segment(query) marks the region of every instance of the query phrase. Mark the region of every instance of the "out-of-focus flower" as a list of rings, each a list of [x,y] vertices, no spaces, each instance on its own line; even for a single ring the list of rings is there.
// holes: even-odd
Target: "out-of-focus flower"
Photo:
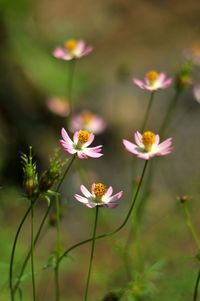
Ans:
[[[191,73],[192,75],[193,68],[193,64],[189,61],[187,61],[181,68],[179,72],[176,77],[175,82],[176,91],[181,92],[190,85],[192,84]]]
[[[90,112],[91,111],[84,111],[82,112],[74,115],[71,120],[70,124],[70,128],[72,132],[82,129],[86,130],[95,134],[99,134],[103,132],[105,130],[106,124],[103,118]]]
[[[76,131],[73,136],[73,141],[72,141],[64,128],[62,128],[61,132],[62,138],[60,141],[62,146],[66,152],[70,153],[71,154],[77,154],[79,159],[86,159],[89,157],[98,158],[102,156],[101,149],[102,151],[102,145],[101,145],[94,147],[88,147],[93,141],[95,136],[94,134],[89,132],[85,130]]]
[[[166,74],[164,73],[159,73],[153,69],[145,74],[144,81],[138,80],[140,79],[133,78],[133,83],[140,88],[144,90],[152,91],[152,92],[157,90],[160,89],[164,89],[168,88],[171,84],[172,83],[172,79],[170,78],[166,78]]]
[[[33,164],[32,151],[32,147],[30,147],[29,155],[23,154],[21,156],[23,167],[23,174],[24,172],[23,178],[24,176],[23,182],[23,186],[26,193],[29,198],[30,196],[30,198],[36,195],[38,191],[38,177],[36,167],[36,163],[34,162]]]
[[[123,193],[122,191],[121,191],[114,195],[112,195],[113,191],[113,189],[111,185],[107,190],[107,188],[104,184],[100,183],[93,183],[91,188],[91,192],[89,192],[85,186],[81,184],[80,189],[81,191],[84,196],[81,196],[77,194],[75,194],[75,198],[80,202],[84,204],[89,208],[93,208],[97,206],[103,206],[111,208],[114,208],[118,206],[118,200],[122,197]]]
[[[193,88],[193,94],[198,103],[200,103],[200,84],[196,84]]]
[[[192,44],[190,48],[185,50],[184,53],[186,58],[190,60],[196,65],[200,65],[200,41],[196,41],[193,43]]]
[[[70,111],[70,107],[68,101],[64,98],[55,97],[51,97],[47,102],[47,106],[50,111],[62,117],[66,117],[68,116]]]
[[[86,45],[85,41],[81,40],[70,39],[65,42],[63,47],[58,47],[54,49],[53,54],[56,58],[68,61],[74,59],[82,58],[83,57],[89,54],[93,49],[93,47],[89,46]]]
[[[126,149],[130,152],[134,154],[138,157],[145,160],[148,160],[153,157],[158,156],[164,156],[171,153],[172,151],[172,138],[169,138],[159,144],[160,138],[158,134],[157,135],[152,132],[148,131],[144,132],[143,136],[137,131],[135,134],[135,140],[136,144],[130,142],[130,141],[123,139],[123,143]]]

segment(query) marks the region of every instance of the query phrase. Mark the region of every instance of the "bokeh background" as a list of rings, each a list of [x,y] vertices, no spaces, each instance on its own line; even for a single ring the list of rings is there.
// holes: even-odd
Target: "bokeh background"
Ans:
[[[91,0],[73,1],[61,0],[20,1],[2,0],[0,4],[0,183],[0,301],[9,300],[7,280],[10,252],[16,228],[28,205],[22,190],[22,174],[20,152],[28,152],[29,145],[33,145],[34,155],[39,171],[44,170],[48,164],[48,158],[59,145],[61,127],[66,125],[66,119],[55,115],[48,110],[47,103],[50,96],[65,97],[67,93],[68,63],[57,60],[52,56],[52,50],[69,38],[84,38],[94,49],[93,53],[77,63],[72,95],[76,110],[88,109],[102,116],[106,120],[107,128],[103,134],[97,137],[97,143],[103,143],[105,156],[98,160],[87,160],[81,163],[81,167],[86,173],[89,182],[101,181],[114,186],[115,191],[124,190],[124,196],[120,208],[113,210],[101,210],[98,233],[106,232],[115,228],[123,220],[130,203],[132,169],[139,176],[144,162],[137,162],[137,166],[132,166],[132,156],[123,150],[122,138],[132,139],[134,131],[140,128],[146,110],[149,94],[132,85],[132,77],[142,78],[147,71],[153,69],[165,72],[173,78],[185,61],[184,53],[194,42],[199,40],[200,30],[200,3],[195,0],[188,1],[172,0],[103,0],[99,1]],[[153,286],[144,298],[126,297],[122,300],[186,301],[191,300],[198,264],[193,258],[196,253],[196,247],[185,224],[181,206],[176,199],[177,195],[184,194],[191,196],[190,208],[194,222],[200,232],[199,216],[200,176],[199,147],[199,123],[200,105],[195,101],[191,86],[181,95],[175,115],[165,135],[173,137],[174,145],[174,154],[157,161],[151,192],[145,208],[141,232],[142,263],[147,271],[145,275],[141,269],[134,242],[131,248],[134,274],[142,275]],[[97,243],[90,294],[90,300],[101,300],[108,292],[131,286],[128,282],[123,260],[123,250],[130,225],[114,237]],[[78,192],[82,180],[76,169],[73,167],[62,188],[62,235],[64,248],[91,235],[94,216],[94,211],[84,207],[75,201],[73,195]],[[77,301],[82,299],[85,283],[90,249],[88,244],[74,252],[71,257],[64,260],[61,276],[61,288],[63,300]],[[37,300],[54,300],[53,274],[51,269],[43,269],[54,247],[55,229],[47,224],[37,248]],[[158,92],[155,97],[151,114],[148,124],[150,130],[157,132],[174,93],[173,85],[170,89]],[[15,261],[20,263],[30,244],[29,220],[21,235]],[[29,266],[22,286],[24,300],[31,300],[30,268]],[[44,200],[37,204],[37,224],[39,224],[47,205]],[[193,83],[200,81],[198,66],[193,72]],[[62,153],[65,159],[67,154]]]

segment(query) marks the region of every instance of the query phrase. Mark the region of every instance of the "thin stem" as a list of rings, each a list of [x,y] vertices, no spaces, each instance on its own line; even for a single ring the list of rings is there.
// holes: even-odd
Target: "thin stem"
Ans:
[[[26,219],[30,212],[33,205],[34,204],[31,204],[24,215],[20,223],[15,236],[13,245],[11,253],[10,263],[9,274],[9,281],[10,291],[11,301],[14,301],[15,299],[13,287],[13,268],[15,252],[18,238],[22,227]]]
[[[75,71],[76,59],[74,59],[69,62],[69,67],[68,82],[68,99],[70,103],[71,107],[71,113],[73,113],[73,108],[72,93],[73,84],[74,76]]]
[[[59,263],[58,263],[60,252],[60,244],[61,240],[60,231],[60,211],[59,198],[57,193],[56,198],[56,231],[57,235],[56,252],[56,265],[54,271],[55,289],[55,300],[58,301],[60,300],[60,296],[59,281]]]
[[[181,92],[177,91],[172,99],[167,112],[163,121],[160,129],[159,132],[161,139],[164,136],[166,129],[171,120],[176,108],[177,104],[180,94],[180,93]]]
[[[150,112],[152,105],[155,93],[153,90],[150,95],[150,97],[147,109],[144,117],[143,124],[141,128],[141,132],[143,132],[145,130],[147,122],[148,121]]]
[[[195,285],[193,297],[193,301],[197,301],[198,294],[198,290],[200,279],[200,269],[199,269],[196,280]]]
[[[31,265],[32,281],[33,296],[33,300],[35,301],[36,299],[35,284],[35,280],[34,263],[34,207],[32,204],[31,209]]]
[[[97,205],[96,207],[95,220],[94,225],[92,241],[92,245],[91,250],[90,260],[88,274],[87,279],[85,292],[84,301],[87,301],[89,287],[91,272],[93,259],[94,255],[95,241],[96,232],[97,226],[98,216],[99,208]]]
[[[97,236],[95,239],[95,240],[108,237],[113,235],[120,231],[126,224],[128,221],[132,212],[138,196],[145,173],[147,167],[148,161],[147,159],[145,162],[145,164],[142,172],[141,179],[138,186],[135,194],[133,194],[131,202],[131,206],[124,220],[121,225],[111,232]],[[89,238],[89,239],[82,241],[74,245],[67,250],[60,256],[59,261],[60,262],[69,252],[78,247],[93,240],[93,238]]]
[[[194,225],[191,218],[190,213],[188,209],[188,207],[186,203],[184,203],[183,206],[184,211],[186,220],[186,223],[190,231],[195,242],[198,249],[199,251],[200,249],[200,241],[198,236]]]
[[[25,269],[29,259],[31,255],[31,249],[30,249],[25,259],[20,272],[19,276],[17,277],[17,281],[13,290],[12,279],[10,281],[11,301],[14,301],[14,295],[17,290],[19,286]],[[53,202],[51,202],[46,211],[43,218],[36,235],[34,241],[34,246],[35,246],[38,240],[45,223],[51,209],[53,205]],[[56,192],[58,192],[64,180],[64,179],[69,171],[76,157],[75,158],[75,154],[71,159],[71,160],[66,169],[56,188]],[[29,211],[26,212],[26,215],[25,220],[30,210],[31,212],[31,207],[30,205]],[[11,263],[13,260],[11,256],[11,258]],[[10,275],[12,275],[12,270],[10,273]],[[17,229],[20,231],[21,227],[20,229]],[[20,234],[16,235],[17,236]],[[9,269],[11,270],[11,268]],[[22,224],[23,226],[23,223]],[[14,245],[13,246],[14,248]]]

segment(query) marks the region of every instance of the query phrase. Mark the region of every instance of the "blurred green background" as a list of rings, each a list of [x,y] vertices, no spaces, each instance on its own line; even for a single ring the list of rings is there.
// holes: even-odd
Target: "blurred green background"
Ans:
[[[133,133],[141,126],[147,105],[149,94],[132,85],[132,77],[142,78],[145,72],[151,69],[166,72],[168,76],[174,77],[184,62],[184,50],[190,47],[200,37],[200,3],[195,0],[188,1],[172,0],[107,0],[57,1],[45,0],[35,1],[21,0],[15,1],[1,0],[0,7],[0,193],[0,301],[10,300],[7,283],[10,252],[16,229],[28,205],[28,201],[24,198],[22,188],[22,171],[20,161],[20,152],[28,152],[28,146],[32,145],[39,170],[47,168],[48,158],[59,145],[61,127],[66,124],[66,120],[48,112],[47,99],[53,95],[64,97],[67,93],[68,62],[56,60],[52,55],[52,50],[66,40],[72,38],[82,38],[95,47],[92,54],[78,61],[73,88],[73,99],[77,110],[88,109],[104,117],[107,123],[107,128],[104,134],[97,137],[97,144],[103,143],[105,156],[98,160],[88,160],[81,162],[81,166],[90,176],[89,181],[101,181],[114,186],[115,191],[124,190],[124,196],[120,206],[114,210],[101,210],[98,233],[103,233],[113,229],[121,223],[129,207],[132,169],[132,156],[123,149],[122,138],[133,139]],[[143,297],[138,298],[127,296],[122,300],[186,301],[191,300],[198,264],[192,258],[196,253],[196,248],[185,224],[180,204],[176,200],[176,195],[187,194],[191,196],[190,207],[194,222],[199,230],[200,163],[199,158],[199,122],[200,106],[194,99],[191,86],[181,95],[175,115],[166,135],[173,137],[174,145],[173,154],[159,160],[144,215],[141,232],[141,244],[144,269],[148,275],[142,278],[142,284],[147,277],[148,286],[153,283],[149,293]],[[123,263],[123,247],[126,242],[129,226],[114,237],[97,243],[90,294],[90,300],[102,300],[106,293],[130,286]],[[72,244],[91,235],[94,216],[94,211],[83,206],[75,201],[73,195],[78,192],[81,180],[75,168],[73,167],[62,188],[62,203],[63,211],[62,228],[63,246],[66,248]],[[82,300],[87,272],[90,248],[88,244],[72,253],[72,257],[64,259],[61,277],[61,288],[63,300],[77,301]],[[54,300],[52,269],[42,270],[54,248],[55,229],[47,225],[36,251],[37,271],[37,300]],[[149,130],[157,132],[174,93],[174,87],[156,94],[149,122]],[[16,263],[21,261],[30,243],[29,220],[20,237],[17,250]],[[22,285],[24,300],[31,300],[30,267],[27,267],[27,276]],[[137,251],[134,242],[131,248],[134,274],[140,270]],[[47,205],[43,200],[37,204],[37,224],[39,224]],[[198,82],[200,73],[198,67],[194,70],[193,83]],[[137,162],[136,175],[140,175],[143,162]],[[63,152],[63,159],[68,156]]]

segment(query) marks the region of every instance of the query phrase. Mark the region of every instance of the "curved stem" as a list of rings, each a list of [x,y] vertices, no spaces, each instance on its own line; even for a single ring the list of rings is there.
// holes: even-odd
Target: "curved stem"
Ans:
[[[87,299],[89,287],[91,272],[93,259],[94,255],[95,239],[97,226],[98,216],[99,208],[97,205],[96,207],[95,220],[94,225],[92,241],[92,245],[91,250],[90,260],[88,274],[87,279],[85,292],[84,301],[87,301]]]
[[[133,194],[132,199],[131,206],[124,220],[121,225],[111,232],[97,236],[95,239],[95,240],[108,237],[113,235],[120,231],[126,224],[127,223],[132,212],[136,201],[142,184],[145,172],[147,167],[148,161],[145,161],[145,164],[142,172],[141,179],[138,186],[135,194]],[[60,262],[69,252],[78,247],[93,240],[93,238],[89,238],[89,239],[82,241],[74,245],[67,250],[60,256],[59,261]]]
[[[33,299],[34,301],[36,300],[35,285],[35,280],[34,263],[34,207],[32,204],[31,209],[31,264],[32,280],[33,297]]]
[[[60,300],[60,296],[59,281],[59,265],[58,261],[60,252],[60,213],[59,198],[57,193],[56,198],[56,229],[57,235],[56,258],[56,265],[54,271],[55,289],[55,300],[58,301]]]
[[[22,227],[27,217],[30,212],[33,205],[32,203],[27,210],[20,223],[15,236],[13,245],[11,255],[10,261],[9,276],[9,281],[10,291],[11,301],[14,301],[15,299],[13,287],[13,267],[15,252],[18,238]]]
[[[151,92],[149,101],[147,109],[144,117],[143,124],[141,128],[141,132],[143,132],[145,130],[147,122],[149,118],[149,115],[152,105],[155,93],[154,91],[152,92]]]
[[[183,207],[185,215],[186,221],[186,223],[190,231],[195,242],[198,249],[199,251],[200,249],[200,240],[197,233],[194,225],[191,218],[190,213],[188,209],[187,203],[183,203]]]
[[[198,294],[198,290],[200,279],[200,268],[197,275],[196,283],[195,281],[195,287],[193,297],[193,301],[197,301]]]
[[[11,292],[11,301],[14,301],[14,295],[17,290],[19,286],[25,269],[29,259],[31,255],[31,251],[30,249],[25,259],[21,269],[20,273],[17,278],[17,281],[13,290],[13,287],[10,283],[10,287],[12,287]],[[42,230],[47,218],[52,207],[53,204],[52,201],[50,205],[47,209],[40,225],[34,240],[34,246],[35,246],[38,240]],[[74,155],[71,160],[57,186],[56,191],[57,192],[58,192],[63,182],[65,177],[69,171],[76,157]],[[25,220],[28,214],[31,210],[31,205],[29,209],[25,218]],[[10,282],[11,284],[12,282],[12,278]],[[12,274],[11,272],[10,274]],[[19,230],[20,232],[20,229]],[[16,235],[17,237],[17,234]]]

